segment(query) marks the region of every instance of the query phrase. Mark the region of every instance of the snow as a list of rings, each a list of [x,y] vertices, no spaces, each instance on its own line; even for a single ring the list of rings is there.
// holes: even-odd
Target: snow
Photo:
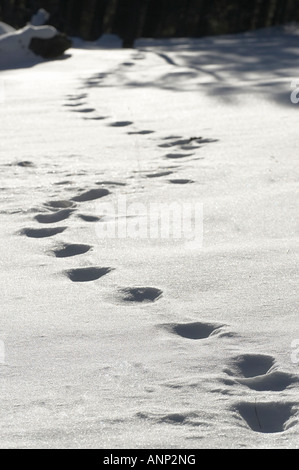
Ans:
[[[0,78],[2,88],[0,149],[1,155],[1,264],[2,308],[0,338],[6,361],[0,365],[1,397],[1,423],[0,440],[2,448],[143,448],[154,449],[251,448],[298,448],[298,293],[297,284],[298,180],[297,107],[290,101],[291,83],[299,76],[298,28],[277,28],[240,35],[199,39],[139,40],[134,50],[103,47],[78,41],[65,60],[36,62],[30,67],[2,67]],[[203,244],[189,239],[134,237],[152,209],[155,216],[161,203],[181,207],[198,204],[203,206]],[[103,229],[118,226],[118,237],[103,238]]]
[[[14,28],[7,24],[2,22],[0,22],[0,35],[1,35],[14,32],[17,31]]]
[[[39,59],[29,48],[32,38],[49,39],[53,37],[57,34],[57,30],[51,26],[38,26],[28,25],[23,28],[0,35],[0,70],[2,69],[14,67],[30,66],[36,63]]]
[[[50,15],[47,11],[42,8],[41,8],[33,15],[30,21],[30,24],[34,26],[41,26],[45,24],[49,20],[50,16]]]

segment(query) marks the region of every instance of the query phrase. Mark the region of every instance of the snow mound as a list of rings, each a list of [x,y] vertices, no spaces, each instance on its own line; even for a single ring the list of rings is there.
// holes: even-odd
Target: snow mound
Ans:
[[[33,38],[44,39],[50,39],[55,37],[59,32],[52,26],[37,26],[27,25],[27,26],[19,30],[8,33],[0,36],[0,68],[11,68],[11,67],[27,65],[31,62],[36,62],[38,56],[29,49],[29,46]]]
[[[5,35],[3,34],[11,33],[16,31],[13,27],[5,23],[1,22],[0,23],[0,36]]]

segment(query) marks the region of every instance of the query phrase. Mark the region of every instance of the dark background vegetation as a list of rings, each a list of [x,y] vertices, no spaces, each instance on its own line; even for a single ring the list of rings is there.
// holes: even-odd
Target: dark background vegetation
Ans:
[[[22,27],[29,21],[33,13],[43,6],[51,15],[49,23],[68,35],[80,37],[86,40],[96,40],[103,34],[117,34],[122,38],[124,47],[131,47],[135,38],[142,37],[160,38],[171,37],[200,37],[208,35],[235,33],[247,31],[265,27],[299,21],[299,0],[293,0],[83,0],[0,0],[0,20],[5,22],[17,28]]]

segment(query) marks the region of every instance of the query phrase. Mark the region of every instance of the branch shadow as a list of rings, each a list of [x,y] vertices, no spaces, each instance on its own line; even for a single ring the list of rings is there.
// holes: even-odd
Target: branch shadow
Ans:
[[[136,68],[123,68],[121,64],[117,69],[113,70],[105,77],[98,78],[93,76],[85,81],[84,86],[91,87],[117,87],[131,88],[135,87],[148,88],[157,88],[179,92],[197,91],[215,99],[219,99],[230,104],[238,104],[244,95],[254,95],[271,101],[280,106],[291,106],[295,108],[290,99],[291,91],[291,81],[299,75],[299,28],[295,26],[282,26],[235,35],[219,36],[203,38],[183,38],[162,40],[148,39],[137,39],[135,52],[147,55],[155,54],[157,66],[151,68],[148,78],[140,77]]]

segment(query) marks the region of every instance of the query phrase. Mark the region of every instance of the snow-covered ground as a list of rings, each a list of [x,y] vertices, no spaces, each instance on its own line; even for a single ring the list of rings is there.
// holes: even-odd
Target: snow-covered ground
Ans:
[[[195,40],[138,41],[134,50],[106,48],[105,39],[97,45],[77,41],[62,60],[27,62],[23,68],[16,65],[0,72],[1,232],[1,339],[0,389],[1,407],[0,448],[152,448],[156,449],[249,448],[299,448],[298,405],[299,334],[298,321],[298,105],[291,103],[291,83],[299,78],[299,30],[277,28],[248,34]],[[136,231],[154,204],[203,205],[203,245],[184,238],[101,237],[101,227],[121,227]],[[130,213],[118,213],[119,201],[126,203]],[[112,215],[101,218],[110,206]]]

